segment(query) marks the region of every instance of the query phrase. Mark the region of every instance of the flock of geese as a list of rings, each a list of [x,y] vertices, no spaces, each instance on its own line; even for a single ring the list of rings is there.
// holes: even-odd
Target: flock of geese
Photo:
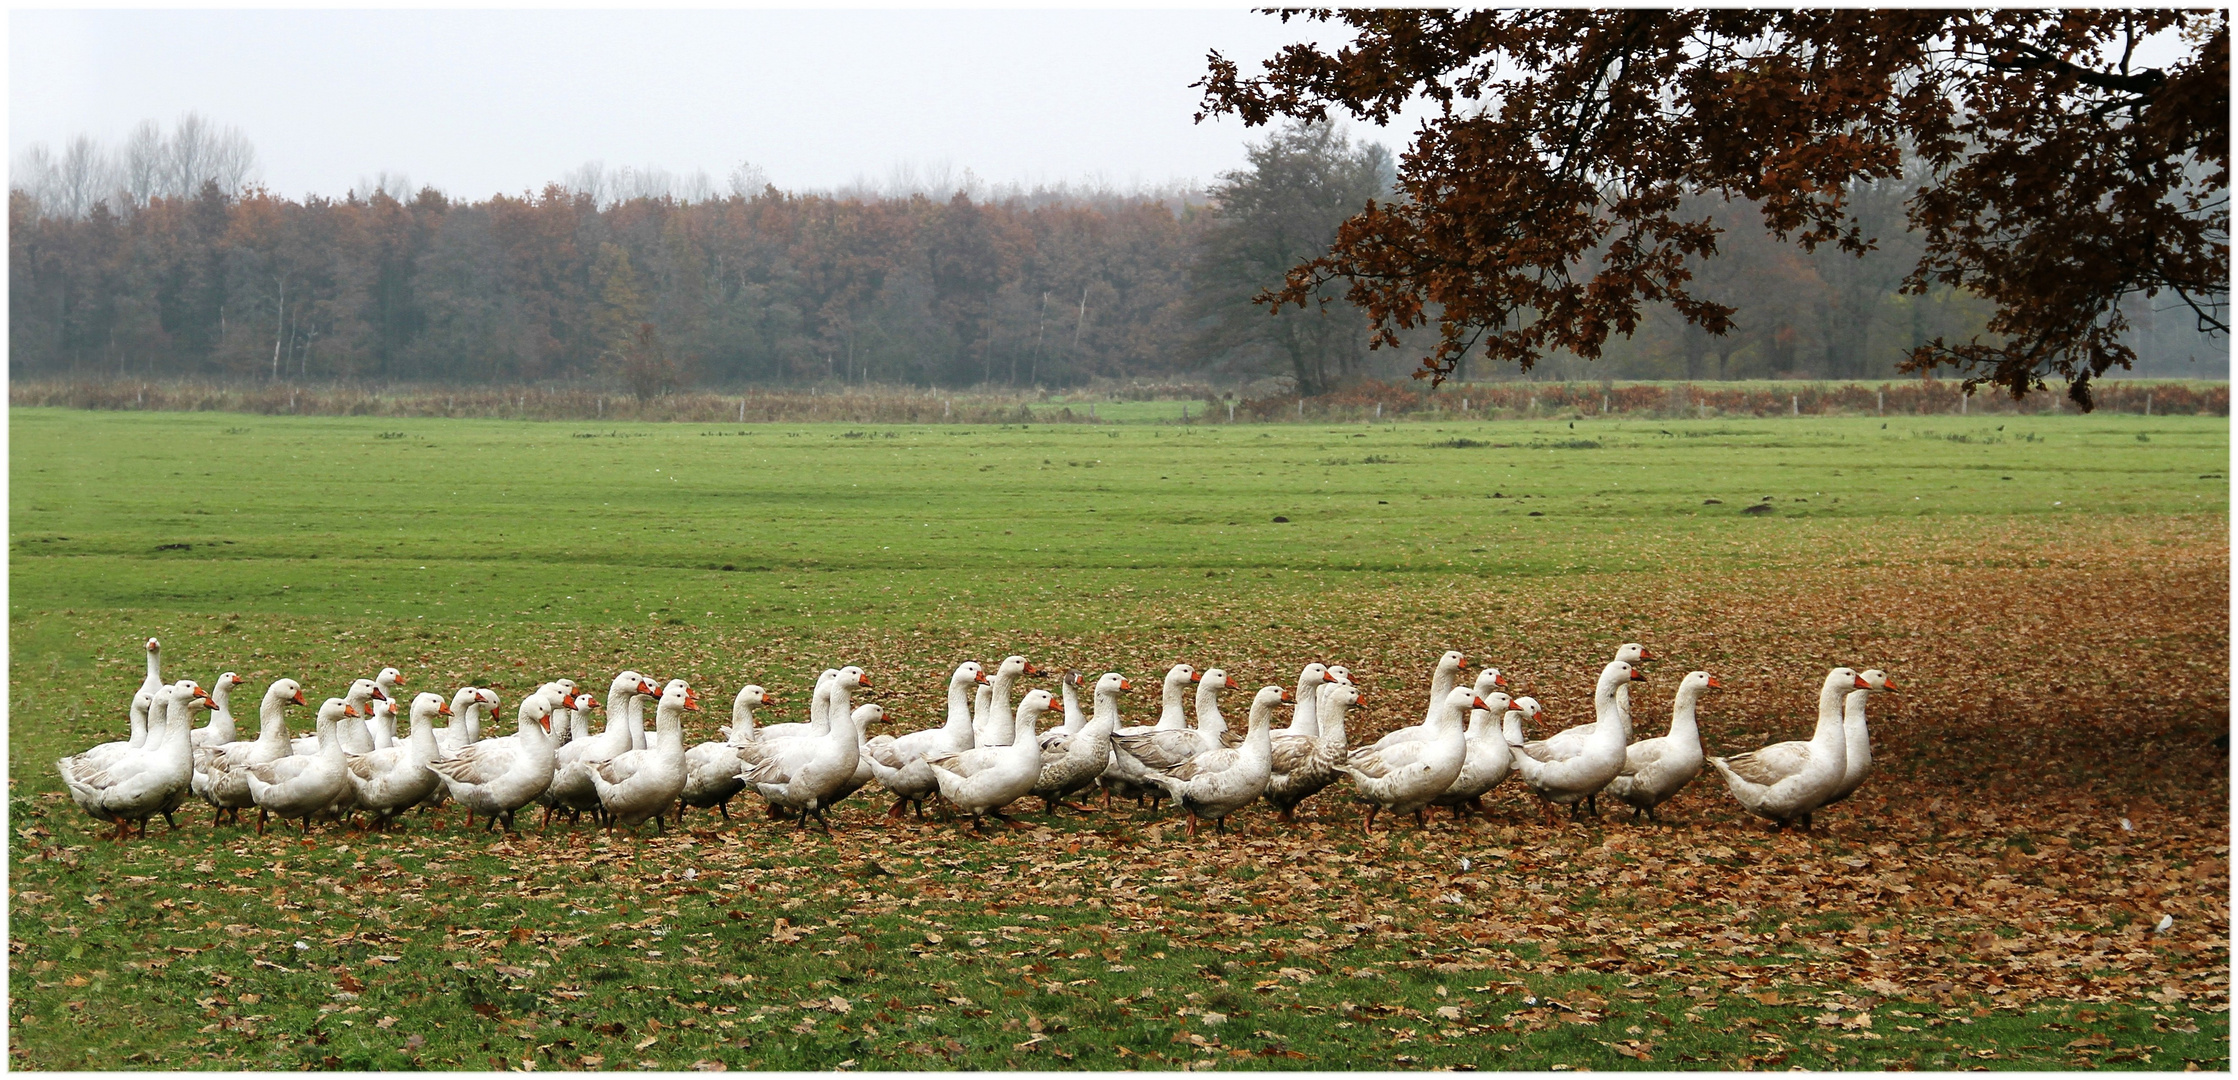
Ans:
[[[824,671],[804,723],[757,725],[754,710],[774,700],[757,684],[738,691],[724,740],[685,747],[682,714],[701,708],[691,686],[624,671],[609,685],[605,731],[591,732],[597,698],[564,679],[544,684],[518,704],[516,734],[484,739],[480,717],[501,703],[486,687],[412,696],[404,735],[395,730],[402,674],[390,667],[318,706],[316,735],[290,738],[285,709],[309,704],[295,679],[276,679],[261,697],[257,738],[239,740],[228,698],[246,680],[228,670],[209,687],[162,679],[159,641],[148,639],[146,678],[130,704],[130,737],[58,761],[74,802],[122,838],[198,796],[216,810],[215,823],[255,807],[260,834],[269,820],[353,819],[364,813],[383,829],[404,811],[456,801],[494,827],[535,803],[578,822],[586,812],[609,828],[656,822],[687,807],[720,809],[748,788],[802,828],[873,781],[895,796],[888,821],[936,797],[979,829],[1023,798],[1040,797],[1047,812],[1098,786],[1107,810],[1113,798],[1170,799],[1186,813],[1191,837],[1204,817],[1222,831],[1228,816],[1263,799],[1289,822],[1300,803],[1343,779],[1374,818],[1444,807],[1460,818],[1511,775],[1552,808],[1597,812],[1603,792],[1648,818],[1711,764],[1742,807],[1775,823],[1810,828],[1812,812],[1852,794],[1871,768],[1866,697],[1895,689],[1884,672],[1835,667],[1822,684],[1815,734],[1730,757],[1706,757],[1695,718],[1700,697],[1720,682],[1701,670],[1680,680],[1667,735],[1634,741],[1629,694],[1650,656],[1640,644],[1621,645],[1595,686],[1595,720],[1532,741],[1524,730],[1542,714],[1535,698],[1509,696],[1499,669],[1486,667],[1466,686],[1467,657],[1448,651],[1436,665],[1424,720],[1359,747],[1347,743],[1346,712],[1363,698],[1344,667],[1307,664],[1293,691],[1267,685],[1253,695],[1243,736],[1229,730],[1218,697],[1238,684],[1222,670],[1176,664],[1164,675],[1162,711],[1153,725],[1124,725],[1118,702],[1134,686],[1118,673],[1062,676],[1058,691],[1029,689],[1012,708],[1016,680],[1045,673],[1014,655],[989,672],[967,661],[948,678],[946,724],[902,735],[868,734],[885,710],[852,699],[873,682],[859,666]],[[1043,731],[1042,717],[1061,708],[1062,725]],[[642,720],[645,701],[655,702],[651,734]],[[1277,709],[1294,706],[1288,725],[1276,728]]]

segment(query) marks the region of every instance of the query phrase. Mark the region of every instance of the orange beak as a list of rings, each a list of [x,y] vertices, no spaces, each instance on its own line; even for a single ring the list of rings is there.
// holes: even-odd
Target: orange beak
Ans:
[[[1712,688],[1719,688],[1723,685],[1718,678],[1714,676],[1710,676],[1707,680],[1707,685]]]
[[[1189,679],[1190,682],[1201,682],[1203,677],[1201,673],[1192,672]]]
[[[866,674],[859,678],[859,686],[863,688],[869,688],[873,686],[872,678]],[[1035,673],[1029,664],[1028,669],[1028,673]]]
[[[453,715],[453,711],[448,703],[446,702],[439,705],[437,712],[441,715]]]
[[[345,702],[345,715],[354,716],[361,715],[354,705]]]
[[[576,697],[572,694],[564,694],[560,702],[564,707],[572,709],[576,707]]]
[[[986,684],[992,682],[983,671],[974,673],[974,679],[976,683]]]
[[[1224,680],[1226,688],[1235,688],[1239,685],[1235,681],[1232,676],[1227,676]]]
[[[550,731],[550,717],[548,713],[538,718],[539,722],[544,731],[548,734]]]
[[[1853,677],[1855,687],[1861,689],[1871,689],[1870,684],[1865,681],[1861,675]]]
[[[1644,673],[1635,668],[1630,675],[1631,681],[1637,681],[1642,682],[1647,681]]]
[[[1495,686],[1505,686],[1509,685],[1509,681],[1505,678],[1504,673],[1495,675],[1494,682]]]
[[[1641,658],[1642,662],[1651,661],[1658,659],[1654,655],[1646,650],[1643,645],[1641,652]]]
[[[208,692],[198,686],[194,692],[193,697],[207,701],[211,700]]]
[[[1482,698],[1472,695],[1472,708],[1480,710],[1486,710],[1490,707],[1484,702]]]
[[[389,700],[386,694],[377,686],[375,686],[372,693],[373,700]]]
[[[1884,678],[1882,689],[1893,692],[1898,689],[1891,679]]]
[[[1132,686],[1131,682],[1123,678],[1119,684],[1119,688],[1124,691],[1127,690],[1131,690]]]
[[[1459,668],[1465,668],[1469,666],[1469,661],[1467,657],[1464,656],[1459,659],[1458,664]]]
[[[404,686],[408,684],[408,679],[401,674],[394,679],[394,683],[399,686]]]
[[[1355,704],[1364,704],[1370,699],[1363,693],[1357,693]]]
[[[1281,690],[1279,700],[1286,703],[1295,703],[1295,698],[1292,692],[1288,690]]]
[[[1043,670],[1038,668],[1029,662],[1024,664],[1024,674],[1029,675],[1035,675],[1044,674]],[[866,680],[864,685],[869,685]]]
[[[641,680],[638,686],[638,693],[649,695],[657,694],[658,690],[649,682]]]
[[[683,707],[688,710],[697,711],[701,708],[697,694],[692,693],[688,693]]]
[[[299,688],[292,697],[292,701],[296,704],[301,705],[307,705],[307,702]]]

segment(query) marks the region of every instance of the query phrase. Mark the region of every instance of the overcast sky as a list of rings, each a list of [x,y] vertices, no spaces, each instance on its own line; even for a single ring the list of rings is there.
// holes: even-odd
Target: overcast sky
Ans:
[[[1100,181],[1122,187],[1211,178],[1240,164],[1243,141],[1260,136],[1232,120],[1191,123],[1208,48],[1255,65],[1312,30],[1241,10],[997,11],[349,11],[17,11],[10,13],[10,161],[32,142],[55,147],[83,132],[115,147],[138,120],[172,121],[188,109],[241,130],[257,149],[261,180],[281,195],[338,194],[384,170],[468,199],[533,190],[586,162],[708,172],[720,190],[733,165],[750,160],[782,189],[822,189],[889,178],[897,164],[965,170],[990,183]],[[1412,128],[1355,130],[1398,151]]]

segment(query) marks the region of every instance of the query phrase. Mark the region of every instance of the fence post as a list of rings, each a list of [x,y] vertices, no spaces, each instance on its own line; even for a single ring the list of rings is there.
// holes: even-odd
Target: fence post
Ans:
[[[1791,395],[1791,415],[1795,415],[1799,416],[1799,395]]]
[[[1876,391],[1876,415],[1885,415],[1885,389]]]
[[[1461,407],[1461,411],[1465,413],[1470,410],[1470,399],[1464,396]]]
[[[2145,402],[2144,415],[2148,417],[2152,416],[2152,409],[2153,395],[2151,391],[2148,391]]]
[[[1374,416],[1379,421],[1382,414],[1382,402],[1377,402],[1375,406],[1375,411]]]
[[[1301,420],[1303,416],[1303,398],[1302,395],[1297,403],[1297,415]]]
[[[1609,399],[1608,395],[1604,394],[1601,401],[1601,414],[1606,415],[1609,410]]]
[[[1961,389],[1961,416],[1968,415],[1968,408],[1969,396]]]
[[[1235,404],[1232,400],[1227,403],[1228,417],[1228,422],[1232,424],[1234,422]]]
[[[742,396],[739,405],[739,423],[744,424],[746,417],[746,399]]]

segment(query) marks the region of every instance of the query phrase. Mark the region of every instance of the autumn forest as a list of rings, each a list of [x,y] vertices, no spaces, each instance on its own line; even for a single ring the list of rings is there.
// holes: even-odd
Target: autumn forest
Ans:
[[[11,195],[10,376],[448,383],[539,382],[606,385],[648,396],[684,386],[856,384],[1029,387],[1185,377],[1233,384],[1278,375],[1316,394],[1362,377],[1401,378],[1428,347],[1370,351],[1364,321],[1329,285],[1323,309],[1269,314],[1253,297],[1325,247],[1344,217],[1390,191],[1394,165],[1385,147],[1325,125],[1279,127],[1249,148],[1248,164],[1200,190],[1130,192],[946,186],[940,191],[805,193],[735,182],[727,194],[554,182],[539,192],[463,201],[432,188],[285,198],[253,183],[253,150],[194,118],[113,155],[83,139],[61,158],[20,161]],[[1977,333],[1989,310],[1972,296],[1945,288],[1917,298],[1897,291],[1917,252],[1902,219],[1911,184],[1886,181],[1855,192],[1854,211],[1879,248],[1861,259],[1830,249],[1810,253],[1767,234],[1752,208],[1704,196],[1693,210],[1727,230],[1718,255],[1695,267],[1701,294],[1739,308],[1735,332],[1713,337],[1664,311],[1595,361],[1552,355],[1534,373],[1551,378],[1889,378],[1903,351],[1932,336]],[[2180,319],[2136,311],[2142,374],[2218,376],[2223,350]],[[135,181],[124,164],[144,158],[167,183]],[[1514,377],[1481,364],[1464,379]]]

